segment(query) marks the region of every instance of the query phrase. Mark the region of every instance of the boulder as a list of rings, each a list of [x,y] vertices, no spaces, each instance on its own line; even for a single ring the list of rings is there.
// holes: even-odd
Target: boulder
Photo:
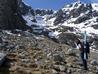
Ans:
[[[2,65],[6,57],[6,54],[4,53],[0,53],[0,67]]]
[[[71,48],[67,50],[69,51],[65,52],[67,53],[65,54],[72,55],[76,56],[76,50]]]
[[[53,55],[53,57],[54,61],[63,62],[64,61],[63,57],[62,57],[58,54],[57,54]]]
[[[72,33],[61,33],[59,36],[58,41],[63,44],[66,44],[73,47],[76,47],[75,43],[75,39],[78,37],[74,34]]]
[[[70,74],[71,74],[72,69],[71,71],[70,67],[68,70],[67,68],[67,73]]]
[[[98,60],[95,59],[90,62],[92,65],[98,65]]]
[[[58,72],[54,69],[52,69],[52,73],[54,74],[58,74]]]
[[[59,65],[60,70],[61,72],[65,72],[66,71],[66,67],[63,65]]]

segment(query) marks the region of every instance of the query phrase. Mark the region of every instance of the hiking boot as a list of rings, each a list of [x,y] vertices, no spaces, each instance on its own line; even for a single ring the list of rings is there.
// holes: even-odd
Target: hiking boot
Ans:
[[[88,68],[84,68],[83,70],[88,70]]]

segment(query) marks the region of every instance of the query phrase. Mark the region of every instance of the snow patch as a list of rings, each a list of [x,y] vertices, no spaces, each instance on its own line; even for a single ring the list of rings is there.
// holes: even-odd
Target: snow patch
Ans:
[[[23,16],[25,15],[22,16],[27,23],[28,26],[30,26],[34,23],[30,20],[34,20],[32,19],[35,17],[28,15]]]
[[[82,31],[85,31],[89,34],[93,33],[94,34],[98,34],[98,30],[96,30],[92,27],[86,27],[88,28],[83,28]]]
[[[52,27],[50,26],[54,26],[54,22],[56,18],[53,18],[51,19],[47,21],[46,21],[48,25],[48,26]]]
[[[92,6],[93,9],[98,11],[98,3],[93,3]]]
[[[10,35],[14,34],[10,32],[12,31],[5,30],[4,32]]]
[[[61,33],[57,31],[52,32],[54,31],[50,32],[49,33],[49,37],[53,38],[55,38],[53,37],[58,38],[58,35]]]

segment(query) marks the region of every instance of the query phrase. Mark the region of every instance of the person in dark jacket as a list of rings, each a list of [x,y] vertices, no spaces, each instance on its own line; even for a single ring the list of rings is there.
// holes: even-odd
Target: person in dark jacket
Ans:
[[[83,43],[78,39],[76,39],[76,43],[80,51],[80,54],[83,64],[85,70],[88,70],[87,64],[88,54],[90,53],[89,48],[89,43],[88,42],[84,43]]]

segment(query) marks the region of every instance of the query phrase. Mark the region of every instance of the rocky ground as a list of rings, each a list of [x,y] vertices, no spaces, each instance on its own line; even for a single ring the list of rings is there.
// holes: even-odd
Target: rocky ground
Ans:
[[[89,69],[88,71],[83,70],[83,67],[80,61],[79,54],[76,49],[74,49],[71,47],[67,45],[63,44],[61,44],[54,42],[50,39],[46,37],[42,36],[37,36],[27,32],[23,32],[21,31],[16,33],[18,34],[13,34],[7,31],[1,31],[0,34],[0,51],[6,53],[7,55],[6,59],[4,63],[0,68],[0,74],[97,74],[98,64],[97,54],[97,52],[95,56],[95,52],[91,52],[91,55],[88,61],[88,65]]]

